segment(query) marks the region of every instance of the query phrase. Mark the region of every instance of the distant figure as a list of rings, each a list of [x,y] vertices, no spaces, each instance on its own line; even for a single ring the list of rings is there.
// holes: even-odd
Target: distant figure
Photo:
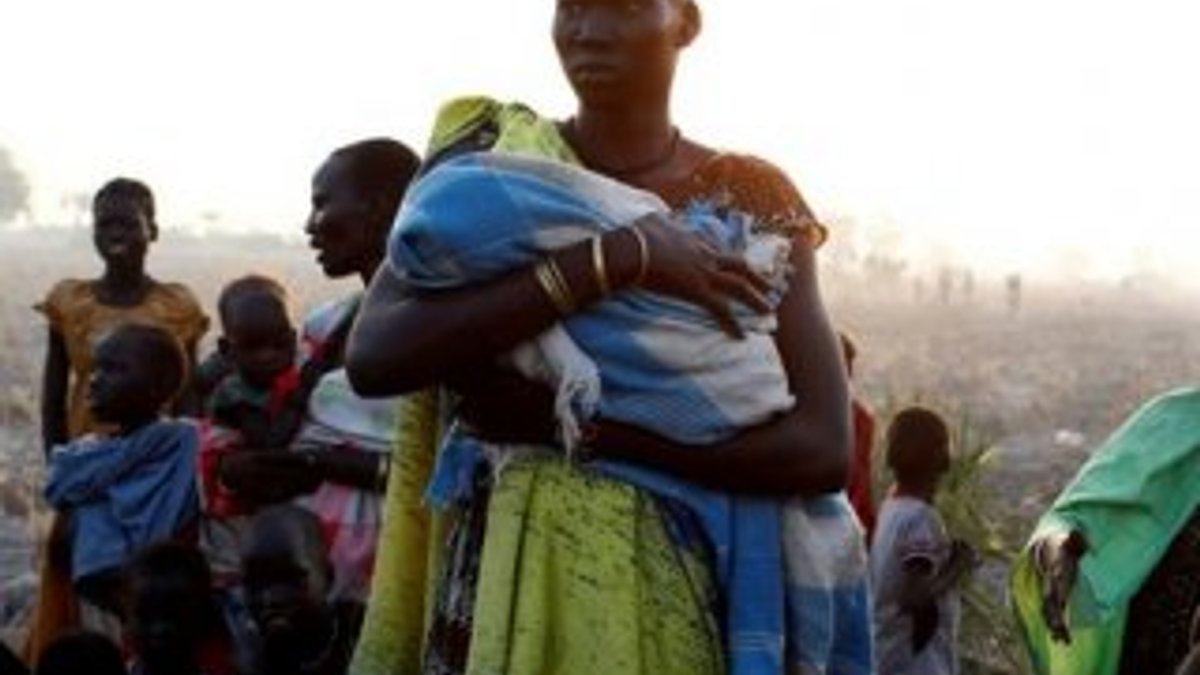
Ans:
[[[132,652],[131,675],[233,675],[234,667],[219,614],[210,594],[211,576],[202,554],[194,547],[176,542],[164,542],[142,550],[130,563],[125,571],[125,609],[127,634]]]
[[[914,275],[912,285],[913,298],[916,303],[921,304],[925,302],[926,298],[926,285],[924,277],[918,275]]]
[[[868,542],[875,528],[876,514],[873,492],[873,474],[872,465],[875,430],[875,417],[868,405],[856,394],[852,394],[851,403],[852,407],[853,445],[847,493],[851,503],[865,531]],[[839,333],[848,377],[852,382],[854,375],[854,365],[857,355],[857,347],[853,340],[844,333]]]
[[[938,279],[938,300],[943,305],[948,305],[952,302],[954,282],[954,273],[949,267],[944,267],[939,270]]]
[[[119,648],[111,639],[100,633],[85,631],[77,631],[64,634],[50,643],[37,660],[33,675],[127,675],[125,663]]]
[[[1148,402],[1097,448],[1040,520],[1013,570],[1012,597],[1035,671],[1039,675],[1133,675],[1175,672],[1193,650],[1193,621],[1200,604],[1200,389],[1186,388],[1161,395]]]
[[[288,505],[281,505],[265,510],[256,517],[247,536],[242,554],[246,596],[259,641],[251,670],[252,675],[341,675],[346,672],[361,626],[363,611],[358,603],[328,601],[332,572],[323,544],[320,521],[310,512]]]
[[[973,299],[975,288],[975,277],[973,271],[969,269],[963,269],[961,273],[961,279],[960,284],[964,301],[969,304]]]
[[[898,412],[887,432],[887,462],[897,482],[882,504],[872,546],[871,573],[875,599],[875,635],[877,643],[876,671],[890,675],[937,675],[958,673],[957,643],[961,600],[956,585],[975,566],[975,552],[964,542],[951,539],[933,503],[940,480],[950,466],[950,441],[945,421],[934,411],[914,406]]]
[[[1015,315],[1019,313],[1022,303],[1022,275],[1013,273],[1006,278],[1006,297],[1007,307],[1010,315]]]
[[[192,293],[182,284],[158,281],[146,273],[146,254],[159,233],[152,191],[140,181],[118,177],[105,184],[92,199],[93,241],[104,268],[98,279],[68,279],[58,282],[36,309],[45,315],[49,325],[41,400],[42,438],[47,456],[53,446],[99,429],[86,404],[86,393],[92,367],[92,346],[100,335],[118,324],[135,321],[157,325],[169,330],[184,347],[189,359],[193,361],[196,345],[207,329],[208,321]],[[41,558],[38,597],[24,652],[28,659],[39,653],[57,634],[79,623],[71,588],[62,543],[65,537],[60,520],[55,519]]]
[[[158,541],[183,536],[186,529],[194,526],[198,513],[195,467],[199,434],[194,424],[160,418],[160,409],[180,390],[187,362],[179,343],[166,329],[127,323],[113,329],[98,342],[93,353],[94,365],[89,388],[89,406],[93,418],[113,430],[110,434],[86,436],[55,448],[50,456],[45,493],[46,500],[69,521],[70,573],[76,591],[88,607],[119,616],[121,570],[138,549]]]

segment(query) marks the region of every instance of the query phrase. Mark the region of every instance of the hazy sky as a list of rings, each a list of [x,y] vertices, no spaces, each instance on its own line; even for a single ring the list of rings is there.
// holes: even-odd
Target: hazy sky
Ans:
[[[853,222],[863,232],[892,232],[912,253],[944,255],[992,270],[1058,268],[1072,274],[1116,274],[1140,264],[1187,270],[1200,242],[1200,185],[1199,3],[1186,0],[702,0],[706,29],[684,60],[676,100],[676,119],[686,132],[716,145],[759,153],[788,169],[821,216]],[[223,226],[298,232],[306,211],[309,174],[330,148],[367,135],[388,134],[420,147],[438,102],[455,94],[481,92],[526,101],[551,114],[568,114],[573,103],[548,39],[552,0],[342,0],[336,3],[305,0],[1,0],[0,5],[0,144],[10,148],[32,180],[40,219],[62,220],[61,195],[94,189],[115,173],[144,177],[159,194],[163,223],[200,224],[214,219]]]

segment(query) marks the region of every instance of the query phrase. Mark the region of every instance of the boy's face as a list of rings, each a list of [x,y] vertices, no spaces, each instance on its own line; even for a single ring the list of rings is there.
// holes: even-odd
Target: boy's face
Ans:
[[[148,363],[138,352],[136,342],[117,333],[102,338],[95,347],[93,368],[88,385],[88,403],[94,417],[101,422],[118,424],[153,416],[163,403],[159,383],[152,373],[153,364]]]
[[[296,333],[284,308],[276,298],[250,297],[236,303],[230,308],[225,334],[220,340],[220,349],[233,363],[239,375],[251,386],[258,389],[269,389],[277,377],[294,363],[296,351]]]
[[[282,527],[267,534],[257,533],[243,556],[243,579],[249,611],[267,643],[285,644],[307,623],[323,611],[327,584],[326,571],[317,559],[317,544],[305,546],[296,528]]]
[[[110,266],[124,267],[142,265],[149,245],[156,237],[156,228],[143,209],[133,199],[113,197],[97,202],[93,208],[93,243],[100,257]]]
[[[131,638],[139,656],[151,672],[171,672],[185,664],[193,663],[202,639],[202,621],[199,609],[208,601],[203,590],[195,588],[195,584],[183,574],[165,574],[158,576],[146,576],[132,580],[130,588],[131,599],[129,629]]]

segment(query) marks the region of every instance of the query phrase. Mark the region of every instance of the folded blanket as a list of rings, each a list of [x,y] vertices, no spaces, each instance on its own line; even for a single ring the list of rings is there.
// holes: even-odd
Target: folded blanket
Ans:
[[[596,414],[635,425],[685,444],[704,444],[718,441],[792,407],[793,400],[772,334],[774,319],[736,304],[734,309],[747,335],[743,340],[730,340],[703,309],[669,298],[640,291],[624,292],[571,317],[513,357],[530,376],[546,373],[560,392],[559,414],[566,430],[573,428],[573,416]],[[433,290],[472,285],[534,262],[552,250],[616,229],[650,213],[669,219],[669,209],[658,197],[564,163],[511,154],[477,153],[447,161],[412,187],[397,218],[389,246],[389,262],[399,281],[415,290]],[[752,267],[774,282],[777,301],[786,284],[788,241],[778,234],[754,231],[754,220],[737,212],[719,213],[698,204],[676,223],[704,235],[722,251],[743,256]],[[568,433],[564,439],[569,448],[574,440]]]

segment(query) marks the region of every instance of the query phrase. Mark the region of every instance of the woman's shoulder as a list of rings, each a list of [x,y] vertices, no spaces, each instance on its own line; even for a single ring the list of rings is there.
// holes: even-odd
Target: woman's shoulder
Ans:
[[[155,284],[143,305],[143,311],[151,318],[163,321],[183,342],[191,342],[200,338],[208,329],[209,319],[195,295],[186,285],[176,282],[159,282]]]
[[[83,310],[96,304],[96,297],[92,287],[92,281],[83,279],[64,279],[55,283],[42,301],[34,305],[34,309],[46,316],[52,326],[61,330],[61,324],[77,315]]]
[[[753,215],[769,227],[792,233],[812,228],[820,243],[824,238],[824,228],[819,225],[797,186],[779,166],[757,155],[731,152],[714,152],[708,160],[701,165],[693,175],[692,181],[700,196],[714,200],[718,206],[733,208]]]
[[[302,334],[306,340],[322,341],[341,326],[357,311],[364,295],[360,292],[356,292],[346,296],[327,301],[319,305],[307,314],[303,321]]]
[[[54,284],[48,292],[43,303],[56,302],[73,302],[82,299],[94,299],[93,280],[69,278],[60,280]]]
[[[156,294],[164,300],[182,307],[199,311],[201,306],[195,295],[187,285],[178,282],[156,281],[152,292]]]

